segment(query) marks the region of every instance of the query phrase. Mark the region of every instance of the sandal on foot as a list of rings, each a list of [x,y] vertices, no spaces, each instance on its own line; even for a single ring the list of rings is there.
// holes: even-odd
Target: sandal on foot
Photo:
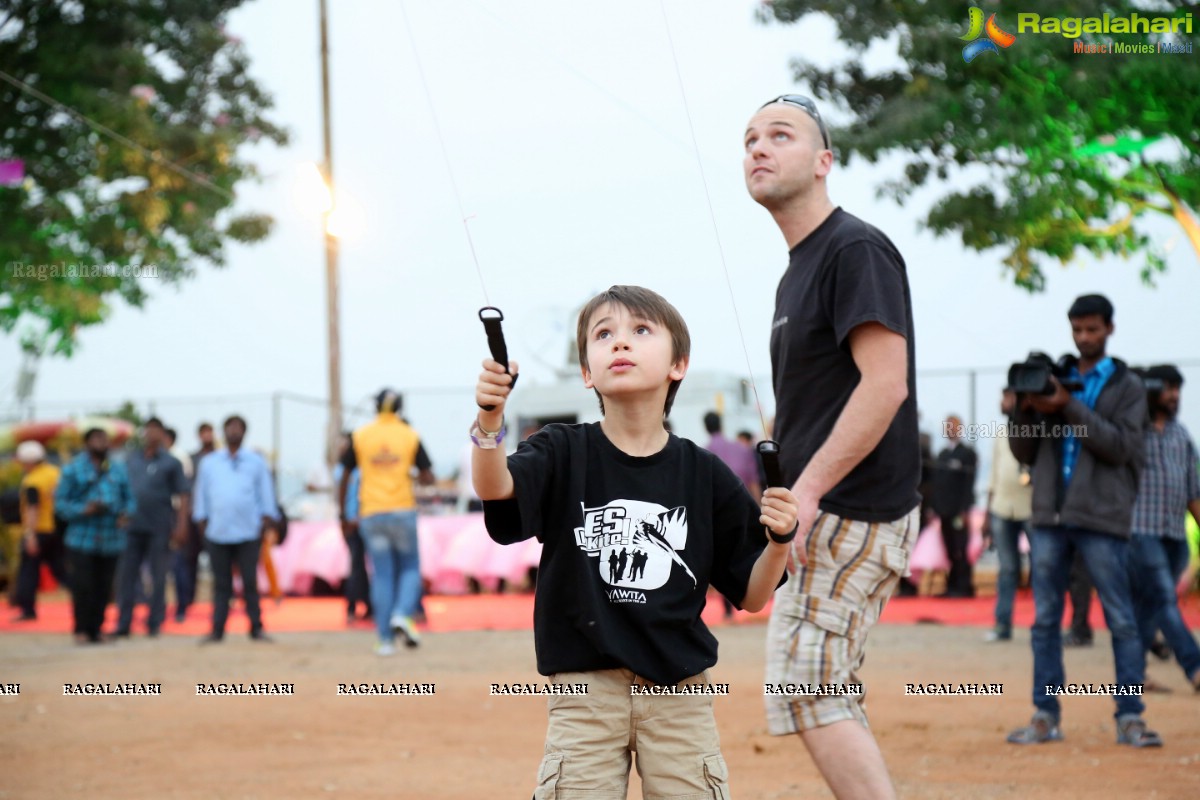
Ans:
[[[1163,742],[1160,736],[1155,732],[1147,729],[1145,722],[1138,715],[1117,719],[1117,743],[1129,745],[1136,748],[1151,747],[1161,747]]]
[[[1029,725],[1015,730],[1008,735],[1007,742],[1014,744],[1039,744],[1054,741],[1061,741],[1063,737],[1056,719],[1050,714],[1046,712],[1037,712],[1033,717]]]

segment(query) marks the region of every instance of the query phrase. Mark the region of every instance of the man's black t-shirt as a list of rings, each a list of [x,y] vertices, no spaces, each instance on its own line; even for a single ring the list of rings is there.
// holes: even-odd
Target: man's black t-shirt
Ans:
[[[851,519],[875,522],[896,521],[919,504],[920,457],[916,405],[914,329],[911,300],[904,261],[890,240],[880,231],[839,208],[791,250],[789,267],[778,285],[771,343],[772,368],[777,410],[775,434],[780,443],[780,458],[786,483],[791,486],[828,436],[861,377],[850,351],[849,334],[856,326],[873,321],[906,338],[908,394],[877,447],[819,502],[822,510]]]
[[[759,509],[742,482],[717,457],[687,440],[671,435],[665,448],[652,456],[633,457],[617,449],[596,423],[576,425],[550,424],[522,444],[507,462],[515,484],[513,499],[483,503],[489,536],[504,545],[536,536],[543,544],[535,598],[535,642],[540,674],[625,668],[658,684],[675,684],[716,664],[717,642],[700,618],[710,583],[737,605],[743,600],[754,563],[766,545]]]

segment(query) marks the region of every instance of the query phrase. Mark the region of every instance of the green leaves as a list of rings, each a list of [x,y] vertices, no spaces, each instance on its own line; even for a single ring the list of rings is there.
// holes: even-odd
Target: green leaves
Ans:
[[[79,113],[75,114],[7,82],[0,82],[0,158],[23,158],[28,178],[23,186],[0,189],[0,331],[15,332],[32,345],[70,355],[79,329],[104,321],[116,296],[137,307],[148,300],[153,286],[184,281],[201,265],[222,266],[225,241],[254,242],[269,234],[271,218],[250,212],[231,217],[237,185],[255,178],[255,167],[238,156],[240,144],[264,138],[283,144],[287,134],[265,117],[272,100],[249,76],[249,62],[239,42],[222,28],[225,15],[243,0],[197,3],[180,0],[128,0],[118,3],[63,4],[17,0],[0,17],[0,70]]]
[[[880,193],[900,201],[930,180],[961,182],[967,166],[975,185],[937,200],[921,224],[939,235],[959,234],[965,246],[980,250],[1003,247],[1005,269],[1015,284],[1036,292],[1045,287],[1044,264],[1050,259],[1066,265],[1078,252],[1146,259],[1140,275],[1149,283],[1166,268],[1161,248],[1143,229],[1147,214],[1166,214],[1178,221],[1200,256],[1200,228],[1193,211],[1200,203],[1200,73],[1200,62],[1194,56],[1086,54],[1074,52],[1075,42],[1157,42],[1163,35],[1087,35],[1079,39],[1019,32],[1013,9],[994,2],[976,2],[985,18],[995,12],[1002,28],[1017,35],[1011,47],[964,64],[960,39],[970,29],[969,4],[943,0],[842,3],[799,0],[775,0],[763,5],[760,17],[790,24],[814,13],[831,16],[851,56],[840,64],[819,67],[800,58],[792,62],[797,81],[820,100],[834,101],[853,114],[851,123],[830,131],[842,164],[857,156],[872,162],[897,150],[907,155],[903,175],[880,185]],[[1069,5],[1072,17],[1191,12],[1200,24],[1200,8],[1080,0]],[[857,54],[872,41],[894,38],[903,65],[887,73],[866,73]]]

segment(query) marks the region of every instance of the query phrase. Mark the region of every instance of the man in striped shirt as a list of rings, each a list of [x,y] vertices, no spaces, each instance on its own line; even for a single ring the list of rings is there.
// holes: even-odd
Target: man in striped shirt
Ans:
[[[1145,648],[1149,649],[1157,630],[1161,629],[1185,675],[1196,691],[1200,692],[1200,647],[1182,619],[1174,587],[1188,565],[1189,553],[1185,527],[1185,514],[1189,511],[1200,523],[1200,472],[1197,449],[1185,427],[1177,419],[1183,377],[1175,366],[1159,365],[1145,371],[1152,424],[1145,431],[1145,462],[1133,515],[1129,565],[1139,634]]]
[[[78,642],[94,644],[102,642],[101,629],[120,555],[125,549],[127,524],[136,507],[125,464],[109,461],[109,438],[104,430],[92,427],[84,435],[85,449],[64,467],[55,494],[56,509],[68,522],[65,540],[69,560],[74,614],[74,631]]]

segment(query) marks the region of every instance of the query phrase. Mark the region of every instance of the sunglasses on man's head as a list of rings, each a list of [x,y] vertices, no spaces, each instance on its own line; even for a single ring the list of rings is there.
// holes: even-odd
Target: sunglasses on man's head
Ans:
[[[793,94],[783,94],[763,104],[760,109],[775,103],[785,103],[799,108],[807,113],[818,125],[825,149],[830,149],[830,142],[827,130],[820,113],[817,108],[814,101],[806,96]]]

